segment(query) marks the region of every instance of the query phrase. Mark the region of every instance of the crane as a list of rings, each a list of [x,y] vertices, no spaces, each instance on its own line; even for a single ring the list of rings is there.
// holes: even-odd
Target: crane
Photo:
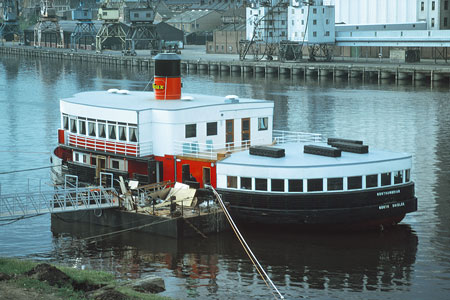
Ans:
[[[93,16],[92,9],[85,6],[84,2],[80,0],[79,5],[76,9],[72,10],[72,19],[78,21],[75,28],[71,35],[71,46],[72,50],[76,50],[79,46],[79,43],[83,37],[86,43],[87,39],[91,40],[90,43],[94,43],[97,33],[94,24],[92,20]]]
[[[102,4],[98,11],[98,19],[104,21],[96,36],[96,51],[100,52],[104,49],[106,41],[110,39],[119,39],[121,46],[122,50],[124,49],[126,34],[125,29],[125,25],[120,22],[120,10],[123,6],[123,0],[119,0],[114,2],[111,0],[105,0]]]
[[[34,47],[41,47],[42,33],[48,33],[56,36],[56,46],[59,48],[64,48],[64,36],[63,29],[60,27],[58,19],[56,15],[56,11],[53,4],[53,0],[40,0],[40,17],[34,28]]]
[[[18,18],[19,14],[19,9],[18,0],[2,0],[3,3],[1,13],[2,21],[0,24],[0,41],[3,43],[4,38],[9,38],[15,34],[22,36],[19,26]]]
[[[125,46],[124,55],[136,55],[136,46],[140,44],[142,46],[150,49],[152,55],[160,51],[161,46],[160,39],[156,30],[156,27],[153,23],[155,16],[155,10],[151,0],[140,0],[135,7],[129,9],[128,11],[131,24],[127,33],[125,41]]]

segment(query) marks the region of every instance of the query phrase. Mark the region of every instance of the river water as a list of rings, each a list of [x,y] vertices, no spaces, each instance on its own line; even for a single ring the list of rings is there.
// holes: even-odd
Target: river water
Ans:
[[[324,80],[297,78],[232,77],[224,74],[183,74],[183,91],[223,95],[234,94],[245,97],[273,100],[275,104],[274,125],[276,129],[322,133],[328,136],[360,139],[372,147],[413,153],[412,179],[416,182],[416,194],[419,200],[419,212],[408,215],[399,226],[385,232],[347,233],[301,233],[272,231],[243,228],[243,234],[280,292],[288,299],[450,299],[450,112],[449,83],[416,82],[415,86],[408,82],[368,82],[340,80]],[[200,237],[181,241],[131,232],[95,240],[85,239],[106,230],[84,224],[57,222],[51,224],[49,214],[8,224],[0,221],[0,256],[27,258],[49,261],[75,267],[110,271],[123,280],[153,274],[164,277],[167,289],[163,294],[178,299],[198,298],[203,299],[272,299],[271,292],[260,278],[233,235],[226,233],[204,239]],[[41,59],[37,60],[9,56],[0,58],[0,185],[2,194],[48,187],[50,179],[48,169],[14,173],[10,171],[49,166],[49,154],[56,145],[59,122],[59,99],[81,91],[115,88],[143,90],[151,76],[148,71]]]

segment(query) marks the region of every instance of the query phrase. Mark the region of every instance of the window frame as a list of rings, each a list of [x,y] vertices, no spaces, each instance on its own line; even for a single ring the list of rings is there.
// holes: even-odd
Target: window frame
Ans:
[[[216,136],[218,134],[218,130],[217,123],[219,122],[215,121],[217,122],[207,122],[206,125],[206,136]]]
[[[193,123],[195,124],[185,124],[185,138],[193,138],[197,137],[197,124]]]

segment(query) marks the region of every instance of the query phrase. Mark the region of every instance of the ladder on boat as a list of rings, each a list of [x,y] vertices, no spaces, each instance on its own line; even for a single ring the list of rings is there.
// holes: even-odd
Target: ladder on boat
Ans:
[[[21,193],[4,194],[0,194],[0,220],[13,219],[48,213],[57,213],[75,211],[101,209],[119,207],[119,203],[117,193],[112,184],[110,187],[99,186],[81,187],[78,186],[78,179],[76,176],[66,175],[65,179],[65,183],[63,187],[56,186],[53,190]],[[76,182],[73,185],[69,179]]]

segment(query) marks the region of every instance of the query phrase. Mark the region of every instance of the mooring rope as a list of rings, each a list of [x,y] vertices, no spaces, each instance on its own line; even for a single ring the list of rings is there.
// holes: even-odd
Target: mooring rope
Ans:
[[[280,299],[284,299],[284,297],[279,291],[268,275],[260,264],[256,257],[253,253],[245,240],[237,227],[228,211],[225,206],[220,196],[217,192],[212,186],[207,186],[212,190],[220,205],[224,213],[234,232],[256,269],[268,288],[273,288],[278,295]],[[277,297],[274,292],[272,292],[274,298],[278,298]],[[269,285],[270,282],[270,287]]]

